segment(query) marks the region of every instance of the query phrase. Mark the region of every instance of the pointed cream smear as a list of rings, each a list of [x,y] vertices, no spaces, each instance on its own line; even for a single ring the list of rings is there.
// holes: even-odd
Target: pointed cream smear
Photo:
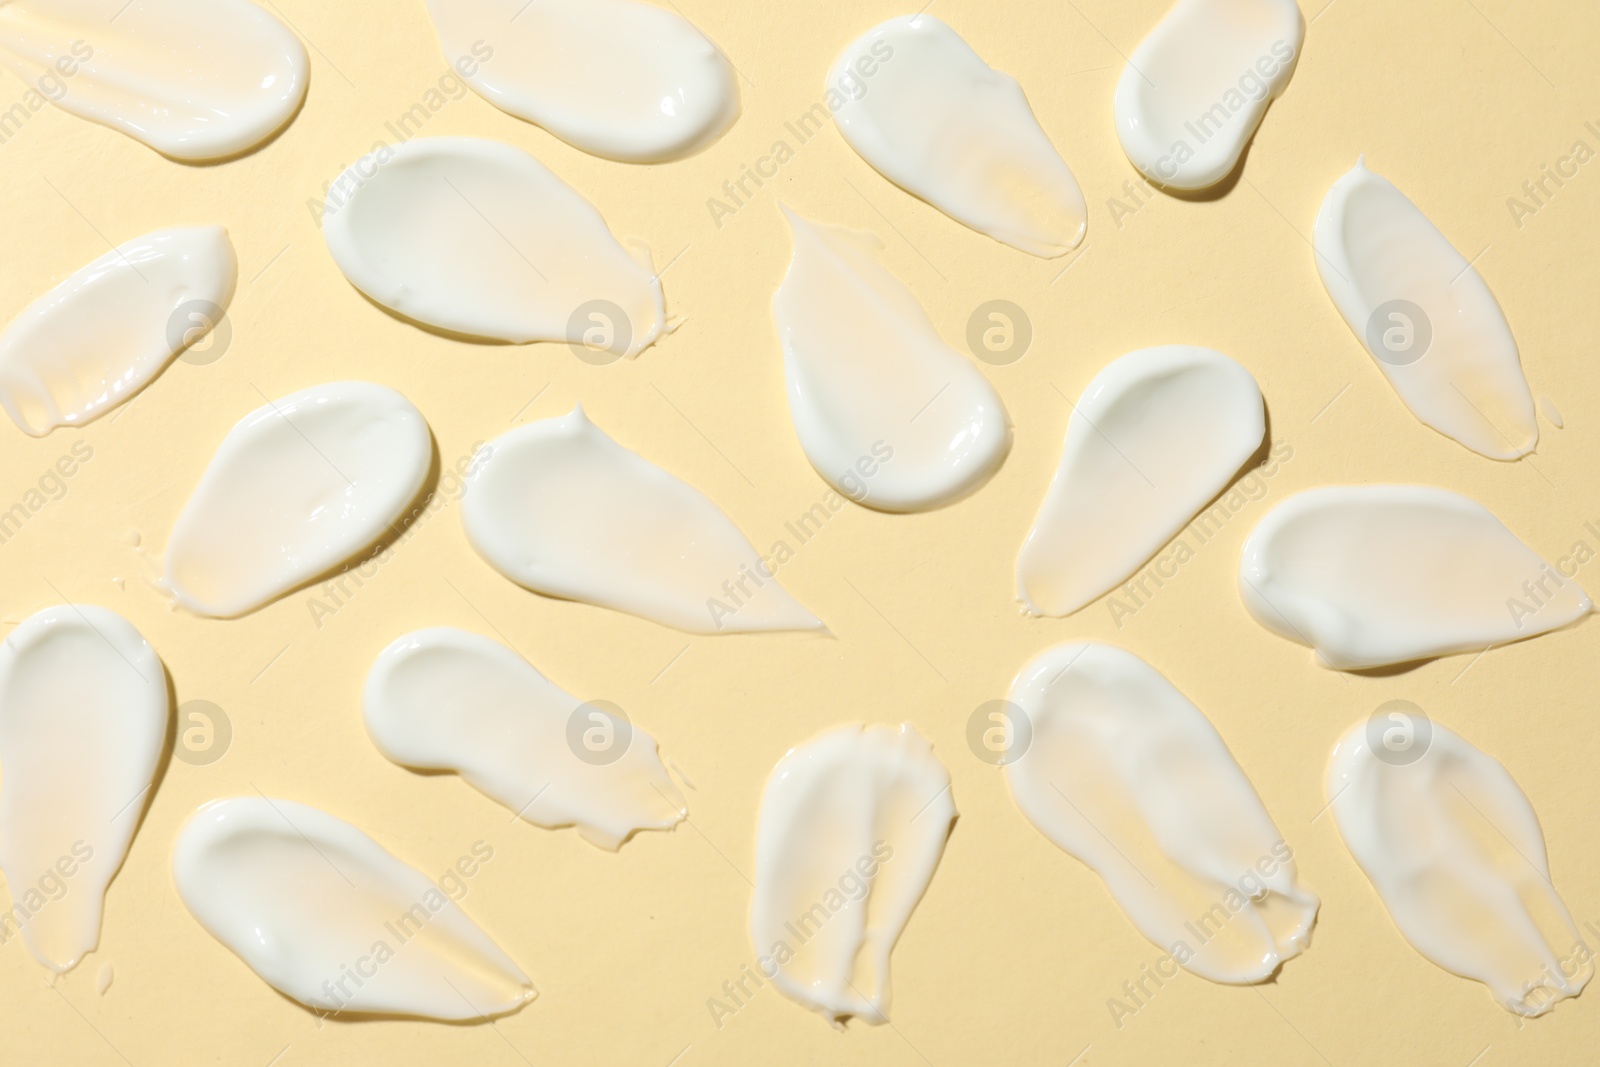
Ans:
[[[886,178],[963,224],[1025,252],[1047,258],[1063,255],[1081,242],[1086,226],[1086,204],[1076,179],[1039,124],[1015,78],[990,68],[957,33],[937,18],[924,14],[890,19],[847,47],[828,74],[828,104],[847,143]]]
[[[623,447],[594,425],[578,407],[565,416],[534,422],[508,432],[480,452],[477,481],[462,500],[461,515],[468,539],[481,556],[506,577],[535,592],[623,611],[689,632],[705,634],[822,628],[822,623],[779,586],[769,565],[717,505],[689,485]]]
[[[260,6],[241,0],[11,0],[0,5],[0,63],[68,112],[117,130],[176,160],[192,163],[236,156],[264,142],[291,120],[305,97],[309,74],[307,53],[294,33]]]
[[[174,355],[198,341],[219,321],[234,294],[238,264],[225,230],[219,226],[159,230],[125,243],[74,273],[23,311],[0,335],[0,404],[23,431],[39,437],[56,427],[84,425],[132,397],[161,372]]]
[[[266,404],[241,420],[226,436],[177,521],[168,542],[164,586],[183,607],[202,615],[227,619],[245,614],[334,568],[397,529],[395,524],[421,491],[432,461],[432,439],[422,415],[400,394],[383,386],[360,382],[338,382],[313,387]]]
[[[139,632],[120,615],[93,605],[61,605],[38,612],[14,628],[0,651],[0,861],[22,938],[36,959],[56,973],[68,971],[98,945],[105,892],[123,862],[146,807],[161,758],[169,722],[169,692],[163,664]]]
[[[1053,616],[1070,615],[1132,575],[1224,488],[1262,444],[1265,431],[1263,399],[1254,378],[1239,363],[1211,349],[1174,345],[1134,351],[1112,362],[1092,380],[1070,418],[1062,459],[1017,561],[1019,594],[1031,612]]]
[[[173,853],[173,875],[178,894],[198,923],[279,992],[321,1013],[382,1014],[455,1021],[475,1021],[516,1012],[537,996],[528,977],[445,891],[463,883],[454,866],[438,886],[355,827],[319,809],[291,801],[256,796],[213,801],[200,808],[180,830]],[[483,859],[481,841],[470,864]]]
[[[818,473],[847,498],[886,511],[921,511],[955,501],[980,487],[1002,463],[1011,445],[1011,425],[999,395],[970,361],[946,346],[912,293],[874,259],[879,243],[870,235],[809,222],[785,209],[794,240],[794,258],[773,302],[783,352],[791,416],[805,453]]]
[[[383,149],[356,162],[333,183],[323,235],[336,263],[354,286],[377,303],[423,325],[470,336],[519,343],[538,341],[584,341],[597,325],[606,332],[598,347],[631,358],[654,342],[665,328],[664,297],[646,250],[629,251],[615,239],[594,206],[526,152],[500,142],[470,138],[424,138]]]
[[[1247,539],[1241,558],[1240,593],[1250,614],[1266,629],[1314,649],[1320,664],[1340,670],[1360,670],[1485,649],[1565,627],[1593,610],[1591,601],[1576,581],[1562,576],[1476,500],[1428,485],[1319,487],[1293,496],[1269,512]]]
[[[792,750],[774,767],[761,803],[750,927],[762,970],[785,994],[838,1024],[853,1016],[875,1026],[888,1020],[890,952],[930,883],[957,814],[950,795],[950,774],[933,754],[931,746],[913,727],[840,726]]]
[[[1502,765],[1442,725],[1403,714],[1356,724],[1335,746],[1325,780],[1329,806],[1348,849],[1368,877],[1401,933],[1423,956],[1448,971],[1486,984],[1502,1007],[1520,1016],[1539,1016],[1567,997],[1576,997],[1594,974],[1593,956],[1552,883],[1545,842],[1537,817],[1525,794]]]
[[[1364,344],[1404,403],[1420,421],[1483,456],[1512,461],[1532,451],[1539,440],[1534,403],[1508,322],[1482,277],[1420,210],[1395,186],[1359,163],[1329,190],[1315,223],[1314,244],[1319,274],[1338,311]]]

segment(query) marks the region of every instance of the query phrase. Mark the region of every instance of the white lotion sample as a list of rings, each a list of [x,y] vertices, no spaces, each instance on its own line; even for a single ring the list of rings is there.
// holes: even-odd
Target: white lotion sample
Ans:
[[[1233,172],[1271,102],[1283,93],[1293,75],[1305,33],[1305,21],[1295,0],[1179,0],[1127,58],[1114,95],[1114,115],[1117,132],[1127,158],[1151,181],[1176,190],[1200,190],[1219,183]]]
[[[759,816],[755,882],[750,919],[751,934],[765,974],[776,965],[771,981],[789,997],[839,1023],[854,1016],[874,1025],[887,1022],[890,953],[932,879],[957,813],[950,792],[950,775],[915,728],[857,724],[837,727],[788,752],[775,767],[764,792]]]
[[[1268,980],[1283,962],[1307,949],[1319,902],[1315,894],[1297,884],[1293,854],[1218,733],[1201,711],[1156,670],[1128,651],[1094,642],[1057,645],[1028,661],[1012,685],[1010,700],[1021,712],[1028,741],[1005,766],[1013,797],[1025,816],[1051,841],[1092,868],[1139,931],[1190,971],[1219,983],[1250,983]]]
[[[268,403],[239,421],[224,439],[176,523],[167,547],[164,585],[178,603],[198,614],[224,618],[240,616],[315,578],[382,539],[421,491],[433,460],[431,436],[422,415],[407,399],[388,387],[362,382],[339,382],[315,386]]]
[[[1063,255],[1081,242],[1087,222],[1086,205],[1078,182],[1041,127],[1016,79],[994,70],[951,28],[935,17],[925,14],[889,19],[847,47],[827,75],[830,107],[837,101],[836,124],[848,144],[887,179],[961,223],[1020,250],[1045,258]]]
[[[169,725],[169,692],[163,664],[141,634],[120,614],[93,605],[62,605],[42,610],[15,627],[0,650],[0,862],[12,902],[12,917],[33,957],[56,973],[68,971],[98,945],[105,893],[124,860],[148,802]]]
[[[443,889],[350,824],[316,808],[286,800],[254,796],[213,801],[201,807],[179,831],[173,855],[173,875],[178,894],[198,923],[280,993],[320,1012],[395,1015],[453,1021],[481,1020],[517,1011],[537,996],[528,977]]]
[[[631,358],[654,342],[665,329],[665,298],[646,249],[628,250],[618,243],[593,205],[525,151],[496,141],[456,137],[416,139],[362,158],[336,180],[322,231],[337,265],[356,288],[376,302],[418,323],[468,336],[513,342],[584,341],[597,322],[607,333],[599,347]]]
[[[1054,616],[1070,615],[1132,575],[1228,484],[1262,443],[1266,428],[1263,401],[1258,385],[1246,369],[1220,352],[1192,346],[1172,345],[1139,350],[1112,361],[1089,384],[1071,416],[1061,461],[1017,561],[1019,595],[1032,613]]]
[[[785,208],[794,241],[793,261],[774,298],[774,312],[783,352],[790,412],[804,451],[817,472],[847,498],[886,511],[924,510],[957,500],[981,486],[1003,462],[1012,442],[1008,415],[996,391],[968,359],[947,347],[913,294],[874,258],[880,243],[872,235],[809,222]]]
[[[231,300],[237,280],[237,261],[226,232],[220,225],[160,230],[129,241],[85,266],[31,304],[0,334],[0,404],[23,431],[39,437],[56,427],[84,425],[140,392],[178,353],[207,334]]]
[[[685,157],[714,142],[739,117],[739,95],[734,69],[716,46],[683,17],[663,8],[633,0],[428,0],[428,8],[451,63],[492,50],[464,79],[478,93],[505,112],[539,125],[581,150],[623,162],[660,162]]]
[[[1360,163],[1331,186],[1315,222],[1314,245],[1318,270],[1326,289],[1343,318],[1366,347],[1404,403],[1420,421],[1484,457],[1512,461],[1533,450],[1539,438],[1534,403],[1508,322],[1483,278],[1432,223],[1398,188]]]
[[[451,771],[525,820],[547,828],[576,826],[582,838],[613,851],[639,829],[669,829],[684,818],[683,797],[662,766],[655,739],[638,727],[615,719],[606,709],[585,704],[549,681],[519,655],[486,637],[453,628],[433,628],[406,634],[381,652],[367,678],[363,706],[367,730],[381,752],[396,763],[416,769]]]
[[[1542,1015],[1562,999],[1577,996],[1593,975],[1593,957],[1553,885],[1542,831],[1531,804],[1505,767],[1444,726],[1402,715],[1396,723],[1363,720],[1344,734],[1333,750],[1326,781],[1328,804],[1349,851],[1370,880],[1400,932],[1426,958],[1450,972],[1485,983],[1503,1008],[1522,1016]]]
[[[1342,670],[1357,670],[1409,662],[1518,641],[1564,627],[1592,611],[1592,602],[1575,580],[1563,577],[1477,501],[1443,488],[1409,485],[1319,487],[1295,495],[1268,512],[1246,541],[1241,558],[1240,593],[1250,614],[1267,630],[1315,649],[1319,664]]]
[[[461,516],[469,540],[483,558],[509,579],[535,592],[623,611],[695,634],[820,629],[823,624],[780,586],[749,541],[717,506],[697,490],[617,443],[576,408],[565,416],[536,421],[509,431],[479,453],[477,482],[462,499]]]
[[[245,152],[271,137],[292,118],[306,95],[309,72],[307,52],[293,32],[261,7],[242,0],[11,0],[0,5],[0,61],[28,85],[61,85],[53,102],[64,110],[119,131],[176,160],[188,162],[223,159]]]

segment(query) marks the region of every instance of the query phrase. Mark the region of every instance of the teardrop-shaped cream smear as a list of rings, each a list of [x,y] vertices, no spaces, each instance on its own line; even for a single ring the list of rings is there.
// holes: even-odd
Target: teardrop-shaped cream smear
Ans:
[[[323,1014],[382,1014],[452,1021],[485,1020],[517,1011],[537,996],[529,978],[454,900],[465,877],[452,866],[438,884],[390,853],[358,828],[317,808],[290,801],[256,796],[212,801],[199,809],[179,832],[173,854],[173,876],[179,896],[198,923],[280,993]],[[492,847],[478,841],[473,855],[460,860],[476,865]]]
[[[585,602],[637,615],[687,632],[707,634],[761,631],[822,629],[823,624],[777,584],[773,569],[718,506],[691,486],[618,444],[588,419],[580,406],[564,416],[527,423],[494,440],[479,453],[477,480],[460,505],[463,524],[470,543],[489,564],[519,585],[544,595]]]
[[[1319,664],[1341,670],[1358,670],[1405,663],[1519,641],[1567,626],[1592,611],[1590,599],[1576,581],[1559,573],[1475,500],[1442,488],[1410,485],[1318,487],[1295,495],[1268,512],[1246,541],[1241,558],[1240,593],[1250,614],[1266,629],[1314,649]]]
[[[1503,1008],[1522,1016],[1541,1015],[1564,998],[1577,996],[1594,974],[1593,956],[1552,883],[1544,836],[1529,800],[1503,766],[1446,727],[1402,713],[1394,718],[1363,721],[1346,732],[1334,748],[1325,783],[1330,808],[1347,848],[1371,882],[1402,935],[1426,958],[1452,973],[1485,983]]]
[[[623,162],[662,162],[687,156],[714,142],[738,117],[740,106],[735,72],[722,52],[680,14],[634,0],[428,0],[428,8],[449,61],[482,57],[463,78],[476,92],[507,113],[538,125],[584,151]]]
[[[1266,429],[1262,394],[1249,371],[1220,352],[1194,346],[1172,345],[1134,351],[1111,362],[1091,381],[1070,417],[1062,458],[1017,561],[1019,595],[1030,612],[1057,617],[1073,613],[1131,576],[1229,483],[1261,445]]]
[[[248,151],[271,137],[292,119],[305,97],[310,70],[306,50],[292,31],[266,10],[246,0],[10,0],[0,5],[0,62],[67,112],[117,130],[174,159],[189,162],[224,159]]]
[[[784,208],[795,243],[792,263],[774,298],[774,314],[783,351],[790,412],[803,449],[816,471],[844,496],[871,507],[898,512],[924,510],[955,501],[982,486],[1006,458],[1011,442],[1011,425],[999,395],[970,361],[947,346],[910,290],[876,261],[875,251],[882,246],[873,235],[810,222]]]
[[[588,705],[554,685],[517,654],[486,637],[453,628],[432,628],[404,635],[381,652],[367,678],[363,706],[367,731],[383,755],[404,766],[426,771],[451,771],[528,822],[547,828],[576,826],[581,836],[600,847],[615,851],[637,830],[671,828],[685,817],[683,798],[660,760],[654,737],[598,705]]]
[[[1330,188],[1315,222],[1314,242],[1318,271],[1329,296],[1356,336],[1361,339],[1403,402],[1421,422],[1492,460],[1514,460],[1532,451],[1539,440],[1535,408],[1511,330],[1495,298],[1476,269],[1396,186],[1359,163]]]
[[[929,14],[892,18],[846,47],[828,74],[827,99],[843,138],[861,157],[892,182],[965,225],[1024,252],[1046,258],[1063,255],[1081,242],[1087,225],[1086,205],[1078,182],[1041,127],[1016,79],[993,69],[949,26]]]
[[[1051,841],[1092,868],[1139,931],[1188,970],[1219,983],[1253,983],[1269,979],[1285,961],[1307,949],[1319,904],[1316,894],[1298,885],[1293,853],[1214,727],[1201,711],[1156,670],[1130,652],[1096,642],[1055,645],[1028,662],[1013,683],[1009,700],[1020,712],[1013,741],[1016,755],[1004,764],[1013,797],[1025,816]]]
[[[141,634],[122,615],[93,605],[61,605],[42,610],[15,627],[0,649],[0,861],[12,903],[6,922],[17,928],[33,957],[56,973],[68,971],[98,945],[106,889],[123,863],[147,805],[163,752],[170,716],[169,690],[163,664]]]
[[[1178,0],[1129,57],[1114,93],[1114,115],[1118,135],[1127,158],[1151,181],[1171,189],[1191,191],[1213,186],[1233,173],[1271,102],[1284,92],[1295,70],[1305,33],[1305,21],[1295,0]]]
[[[950,775],[927,742],[912,726],[839,726],[788,752],[775,767],[765,789],[759,816],[755,882],[749,925],[761,972],[788,996],[839,1025],[852,1016],[874,1025],[888,1021],[890,953],[931,881],[957,813],[950,792]]]
[[[404,397],[388,387],[362,382],[336,382],[309,388],[263,405],[240,421],[225,437],[173,528],[167,550],[164,586],[180,605],[200,615],[227,619],[245,614],[334,568],[380,540],[421,492],[432,462],[432,439],[423,415]]]
[[[0,334],[0,404],[23,431],[40,437],[57,426],[82,426],[131,398],[162,371],[175,354],[200,340],[222,318],[236,287],[237,261],[226,231],[218,225],[156,231],[123,244],[79,270],[30,305]]]
[[[529,154],[498,141],[454,137],[417,139],[364,156],[335,180],[322,229],[331,254],[349,281],[370,299],[417,323],[472,337],[514,342],[591,340],[597,326],[605,332],[599,348],[632,358],[659,338],[665,327],[664,296],[646,249],[631,251],[617,241],[594,206]]]

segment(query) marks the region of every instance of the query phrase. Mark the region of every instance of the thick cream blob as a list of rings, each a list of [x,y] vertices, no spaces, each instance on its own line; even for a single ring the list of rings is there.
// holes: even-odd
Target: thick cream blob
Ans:
[[[312,387],[268,403],[238,422],[222,442],[175,525],[168,544],[163,585],[181,606],[204,616],[230,618],[245,614],[326,572],[382,539],[421,491],[432,462],[432,440],[426,421],[412,404],[393,389],[365,382],[336,382]]]
[[[1357,670],[1410,662],[1518,641],[1564,627],[1592,611],[1591,601],[1575,580],[1562,576],[1479,503],[1460,494],[1436,487],[1405,485],[1318,487],[1286,499],[1263,518],[1243,546],[1239,591],[1250,614],[1266,629],[1316,650],[1318,663],[1336,669]]]
[[[1192,346],[1172,345],[1134,351],[1111,362],[1091,381],[1070,418],[1062,458],[1017,561],[1019,595],[1030,612],[1053,616],[1070,615],[1131,576],[1223,489],[1261,445],[1266,430],[1263,401],[1258,385],[1246,369],[1220,352]]]
[[[1063,255],[1081,242],[1086,226],[1086,205],[1078,182],[1036,119],[1019,84],[1011,76],[991,69],[955,31],[934,16],[923,14],[888,20],[846,47],[827,75],[830,98],[842,101],[835,120],[847,143],[886,178],[963,224],[1025,252],[1048,258]]]
[[[774,314],[783,351],[790,411],[802,448],[818,473],[848,499],[887,511],[925,510],[955,501],[983,485],[1004,460],[1012,443],[1009,418],[998,394],[969,360],[946,346],[913,294],[874,258],[880,243],[871,235],[807,221],[785,208],[794,241],[793,261],[774,298]]]
[[[170,714],[169,690],[163,664],[139,632],[119,614],[93,605],[62,605],[42,610],[16,626],[0,648],[0,861],[13,906],[6,919],[19,927],[25,944],[37,960],[57,973],[68,971],[98,945],[105,892],[123,862],[148,803],[165,744]]]

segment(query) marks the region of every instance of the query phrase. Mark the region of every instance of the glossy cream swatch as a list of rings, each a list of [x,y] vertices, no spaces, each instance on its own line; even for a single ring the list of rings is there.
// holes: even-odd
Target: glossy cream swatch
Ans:
[[[891,952],[931,881],[957,813],[950,792],[950,776],[926,739],[908,724],[898,727],[856,724],[837,727],[789,751],[775,767],[765,789],[760,807],[750,927],[761,973],[788,996],[839,1025],[852,1016],[874,1025],[888,1021]]]
[[[969,360],[946,345],[911,291],[875,259],[881,244],[873,235],[807,221],[785,208],[794,242],[793,260],[774,298],[774,313],[783,354],[790,413],[805,454],[819,474],[843,495],[863,504],[888,511],[921,511],[955,501],[983,485],[1004,460],[1011,445],[1011,425],[1000,396]]]
[[[1318,270],[1329,296],[1356,336],[1361,339],[1400,398],[1421,422],[1489,459],[1514,460],[1532,451],[1539,440],[1535,405],[1520,363],[1517,345],[1500,307],[1478,271],[1397,186],[1366,168],[1363,160],[1332,185],[1315,222],[1314,245]]]
[[[37,612],[12,630],[0,650],[0,862],[12,903],[6,918],[38,961],[56,973],[68,971],[98,946],[106,890],[123,863],[147,807],[163,753],[171,713],[164,665],[141,634],[120,614],[92,605],[60,605]]]
[[[218,160],[244,153],[270,138],[293,118],[306,95],[309,73],[308,56],[295,33],[267,11],[246,0],[12,0],[0,5],[0,61],[28,85],[37,85],[61,109],[119,131],[178,161],[191,162]]]
[[[0,335],[0,404],[23,431],[38,437],[59,426],[82,426],[131,398],[165,368],[174,355],[201,340],[222,317],[236,288],[237,260],[226,232],[220,225],[158,230],[123,244],[79,270],[32,303]]]
[[[171,531],[162,586],[180,605],[200,615],[229,619],[242,615],[327,572],[383,539],[422,490],[432,462],[432,439],[424,418],[408,400],[390,388],[365,382],[336,382],[312,387],[267,403],[237,423],[224,439]]]
[[[1321,665],[1343,670],[1358,670],[1416,661],[1459,652],[1477,652],[1565,627],[1592,611],[1591,600],[1573,578],[1563,576],[1477,501],[1446,489],[1412,485],[1324,486],[1295,494],[1268,512],[1245,542],[1240,567],[1240,594],[1249,613],[1267,630],[1313,648]]]
[[[718,506],[691,486],[618,444],[577,408],[567,415],[528,423],[501,436],[483,451],[476,483],[462,499],[461,516],[469,541],[483,558],[512,581],[543,595],[585,602],[637,615],[688,632],[705,634],[822,628],[822,623],[776,582],[773,562],[763,558]]]
[[[1031,613],[1063,617],[1075,612],[1131,576],[1228,485],[1262,444],[1266,429],[1263,399],[1257,383],[1246,369],[1220,352],[1193,346],[1171,345],[1134,351],[1111,362],[1089,384],[1070,417],[1062,458],[1017,560],[1018,594]]]
[[[537,996],[530,979],[490,936],[467,916],[447,890],[464,884],[462,875],[436,882],[399,859],[354,826],[317,808],[286,800],[253,796],[212,801],[199,809],[178,832],[171,868],[179,897],[198,923],[280,993],[322,1014],[382,1014],[452,1021],[486,1020],[519,1010]],[[479,841],[463,863],[477,864],[493,847]]]
[[[828,74],[828,92],[840,94],[835,123],[848,144],[887,179],[963,224],[1022,251],[1045,258],[1061,256],[1081,243],[1086,227],[1086,205],[1078,182],[1036,119],[1020,85],[1009,75],[993,70],[953,29],[932,15],[922,14],[891,19],[873,29],[843,50]]]

